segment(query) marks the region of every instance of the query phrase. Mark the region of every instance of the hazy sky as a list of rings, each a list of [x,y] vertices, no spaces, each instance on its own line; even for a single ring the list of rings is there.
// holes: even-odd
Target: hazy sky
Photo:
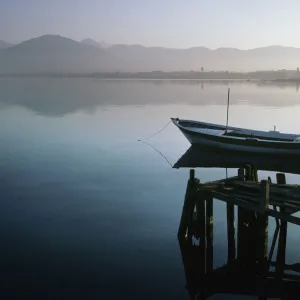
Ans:
[[[210,48],[227,47],[234,47],[243,49],[274,45],[279,45],[300,47],[299,29],[300,25],[300,0],[185,0],[55,0],[0,0],[0,39],[8,41],[20,41],[46,34],[57,34],[79,40],[89,37],[99,41],[104,40],[109,43],[142,44],[148,46],[161,46],[183,48],[195,46],[206,46]]]

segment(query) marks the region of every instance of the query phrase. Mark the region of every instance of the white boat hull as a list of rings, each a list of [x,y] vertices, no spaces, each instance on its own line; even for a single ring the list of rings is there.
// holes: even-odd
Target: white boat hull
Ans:
[[[206,147],[210,147],[219,149],[223,149],[235,151],[249,152],[256,153],[261,153],[272,154],[270,153],[279,154],[299,154],[300,156],[300,149],[295,149],[297,150],[291,149],[283,149],[271,148],[257,147],[249,146],[237,145],[225,144],[221,142],[213,141],[208,140],[200,137],[194,137],[187,134],[183,133],[184,135],[191,144],[192,145],[201,145]]]
[[[201,124],[202,127],[204,123],[192,121],[189,122],[195,122],[195,125],[192,123],[194,127],[189,127],[181,126],[177,119],[172,119],[174,123],[192,145],[201,145],[206,147],[210,147],[218,149],[231,150],[241,152],[245,152],[269,154],[299,155],[300,155],[300,143],[294,141],[300,136],[291,134],[283,134],[271,132],[265,132],[244,130],[243,133],[242,129],[230,127],[229,129],[238,130],[244,134],[244,132],[258,133],[262,134],[260,138],[252,138],[251,136],[242,138],[240,137],[227,136],[223,134],[212,134],[211,131],[224,131],[224,127],[216,125],[215,129],[210,129],[215,125],[207,123],[209,128],[206,134],[205,127],[197,128],[197,123]],[[183,125],[189,121],[183,120]],[[276,140],[275,136],[280,137]]]

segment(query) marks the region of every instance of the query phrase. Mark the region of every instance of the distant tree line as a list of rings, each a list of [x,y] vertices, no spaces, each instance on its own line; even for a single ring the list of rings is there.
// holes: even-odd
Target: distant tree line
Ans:
[[[85,77],[109,79],[184,79],[207,80],[255,80],[300,81],[300,74],[299,67],[294,70],[286,70],[266,71],[244,72],[217,71],[204,71],[204,67],[202,66],[200,71],[183,71],[165,72],[160,70],[149,72],[138,72],[134,73],[120,72],[105,72],[83,73],[70,73],[66,72],[44,73],[19,74],[13,73],[12,74],[0,75],[2,77],[26,77],[30,76],[39,77],[73,78]]]

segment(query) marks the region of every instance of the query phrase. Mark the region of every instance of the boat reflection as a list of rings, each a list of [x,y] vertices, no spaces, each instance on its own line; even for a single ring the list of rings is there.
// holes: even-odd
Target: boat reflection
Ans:
[[[241,168],[248,164],[255,166],[257,170],[270,171],[278,171],[286,173],[300,174],[300,165],[294,157],[289,155],[284,155],[274,154],[270,156],[264,154],[246,153],[213,149],[201,146],[191,146],[174,165],[173,168]]]

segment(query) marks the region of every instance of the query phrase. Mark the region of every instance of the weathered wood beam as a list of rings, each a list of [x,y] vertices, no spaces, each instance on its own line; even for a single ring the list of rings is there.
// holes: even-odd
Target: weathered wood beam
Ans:
[[[260,212],[260,208],[258,206],[248,202],[243,199],[237,198],[233,198],[227,195],[221,193],[213,192],[212,194],[213,198],[242,207],[253,211]],[[287,221],[288,222],[298,225],[300,225],[300,218],[291,215],[287,213],[279,212],[269,208],[266,211],[268,215],[278,219],[282,219]]]
[[[234,224],[235,220],[234,205],[229,203],[226,204],[227,216],[227,232],[228,246],[228,250],[227,261],[228,263],[236,258],[236,243],[235,232],[235,228]]]
[[[206,246],[207,244],[206,251],[206,273],[211,273],[213,270],[213,199],[211,195],[207,195],[206,204]]]
[[[186,237],[187,238],[189,234],[188,229],[192,224],[194,208],[195,206],[196,197],[196,193],[198,188],[197,185],[199,182],[199,180],[195,178],[195,172],[194,170],[190,170],[190,177],[188,181],[187,186],[184,203],[181,218],[179,227],[178,232],[178,238],[182,238]]]

